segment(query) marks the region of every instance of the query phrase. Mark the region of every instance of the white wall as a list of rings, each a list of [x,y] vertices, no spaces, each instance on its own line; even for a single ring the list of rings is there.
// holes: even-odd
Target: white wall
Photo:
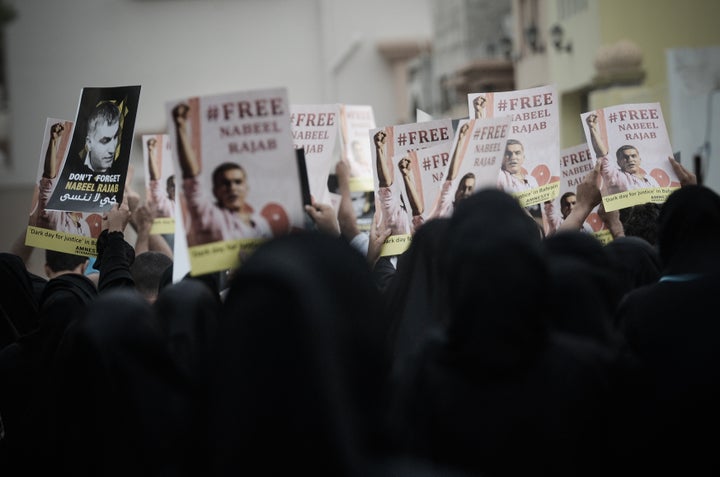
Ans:
[[[11,152],[14,168],[0,174],[0,184],[33,182],[36,170],[45,117],[73,118],[82,86],[143,85],[136,134],[165,130],[164,102],[186,96],[227,92],[237,90],[286,86],[292,103],[340,102],[373,104],[378,124],[394,123],[394,94],[390,67],[375,50],[376,42],[393,38],[429,38],[431,34],[430,13],[427,0],[146,0],[11,0],[19,15],[7,28],[8,86],[10,96]],[[137,146],[132,162],[140,162]]]
[[[682,162],[689,170],[694,170],[693,155],[700,154],[703,158],[704,184],[720,194],[720,46],[701,48],[680,48],[667,50],[667,69],[670,103],[672,111],[672,145],[674,149],[682,151]],[[711,145],[710,152],[702,147],[707,139]]]
[[[429,0],[4,0],[18,11],[18,16],[5,30],[10,116],[10,152],[13,165],[9,170],[0,165],[0,250],[8,250],[11,242],[26,227],[46,117],[73,119],[82,86],[142,85],[140,108],[137,119],[136,135],[165,131],[165,102],[188,96],[282,86],[287,87],[292,104],[335,102],[373,105],[378,125],[396,123],[394,82],[391,67],[375,49],[379,41],[394,39],[430,39],[432,30]],[[136,138],[131,163],[142,172],[141,149]],[[141,172],[135,181],[141,183]]]

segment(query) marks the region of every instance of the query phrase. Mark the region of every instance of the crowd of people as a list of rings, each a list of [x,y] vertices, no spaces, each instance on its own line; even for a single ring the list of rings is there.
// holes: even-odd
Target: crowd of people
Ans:
[[[106,213],[91,274],[87,258],[47,251],[46,279],[27,272],[23,248],[0,254],[0,467],[2,475],[189,475],[506,476],[651,475],[662,471],[682,475],[718,475],[715,453],[720,383],[720,332],[712,316],[714,294],[720,289],[720,197],[676,162],[672,163],[683,185],[652,215],[626,211],[601,214],[616,239],[606,246],[581,229],[583,220],[600,201],[597,166],[582,182],[556,233],[548,237],[511,195],[497,189],[481,189],[455,203],[451,217],[430,219],[417,226],[410,248],[397,258],[380,257],[380,247],[392,231],[373,226],[368,237],[358,232],[347,183],[348,167],[340,162],[337,173],[343,198],[338,211],[322,203],[305,207],[318,229],[268,239],[236,271],[191,277],[172,284],[172,251],[149,232],[152,214],[131,189],[126,202]],[[621,219],[645,217],[637,235],[631,235]],[[128,224],[136,230],[137,241],[129,244]]]

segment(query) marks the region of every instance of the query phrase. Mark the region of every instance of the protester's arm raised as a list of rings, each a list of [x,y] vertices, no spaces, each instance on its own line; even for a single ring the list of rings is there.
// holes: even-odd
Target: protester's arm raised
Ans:
[[[187,129],[187,117],[190,109],[189,106],[183,103],[178,105],[173,108],[172,113],[174,123],[177,135],[177,152],[182,173],[182,177],[185,179],[193,178],[200,174],[201,168],[198,160],[192,148]]]
[[[559,227],[557,231],[576,231],[580,229],[593,208],[601,203],[601,196],[600,191],[597,185],[598,181],[600,166],[599,160],[594,169],[587,174],[581,183],[577,185],[576,194],[577,201],[575,206]]]

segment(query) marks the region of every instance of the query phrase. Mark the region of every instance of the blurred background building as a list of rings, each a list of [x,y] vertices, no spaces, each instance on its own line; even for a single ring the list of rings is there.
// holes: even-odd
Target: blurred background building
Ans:
[[[0,246],[4,251],[26,226],[46,117],[73,119],[82,86],[143,85],[135,135],[165,132],[165,102],[188,96],[285,86],[291,102],[300,104],[336,102],[373,105],[378,126],[414,121],[418,109],[435,117],[467,117],[466,95],[471,92],[500,91],[555,84],[561,97],[561,143],[564,148],[584,141],[578,115],[588,110],[621,103],[661,102],[674,148],[689,167],[695,154],[701,156],[706,184],[720,192],[720,166],[710,144],[720,145],[720,52],[720,2],[712,0],[289,0],[0,0],[0,196]],[[137,138],[131,161],[140,169],[141,149]]]

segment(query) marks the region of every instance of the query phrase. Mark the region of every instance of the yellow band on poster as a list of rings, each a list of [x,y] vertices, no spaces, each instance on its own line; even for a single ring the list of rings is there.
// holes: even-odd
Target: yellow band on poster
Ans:
[[[560,187],[560,182],[558,181],[533,189],[513,194],[520,203],[522,207],[528,207],[533,205],[540,204],[553,199],[559,195]]]
[[[609,229],[602,229],[594,233],[593,231],[593,234],[596,239],[600,241],[602,245],[606,245],[611,242],[612,242],[614,238],[613,237]]]
[[[241,239],[237,240],[215,242],[196,246],[189,247],[188,251],[190,259],[191,273],[193,276],[236,268],[240,264],[241,258],[245,258],[267,239]]]
[[[28,226],[26,234],[25,244],[33,247],[62,252],[76,255],[92,257],[96,256],[96,239],[94,238],[73,234],[32,226]]]
[[[383,244],[381,249],[380,256],[386,256],[399,255],[409,248],[412,241],[412,236],[409,234],[402,235],[396,235],[388,237]]]
[[[349,188],[351,192],[357,192],[374,191],[374,184],[372,176],[368,176],[364,177],[349,177]]]
[[[669,195],[679,187],[655,187],[651,188],[646,188],[630,190],[610,195],[603,196],[603,203],[605,210],[609,212],[620,209],[650,202],[657,203],[664,203]]]
[[[151,235],[166,234],[175,234],[175,219],[172,217],[155,218],[150,231]]]

